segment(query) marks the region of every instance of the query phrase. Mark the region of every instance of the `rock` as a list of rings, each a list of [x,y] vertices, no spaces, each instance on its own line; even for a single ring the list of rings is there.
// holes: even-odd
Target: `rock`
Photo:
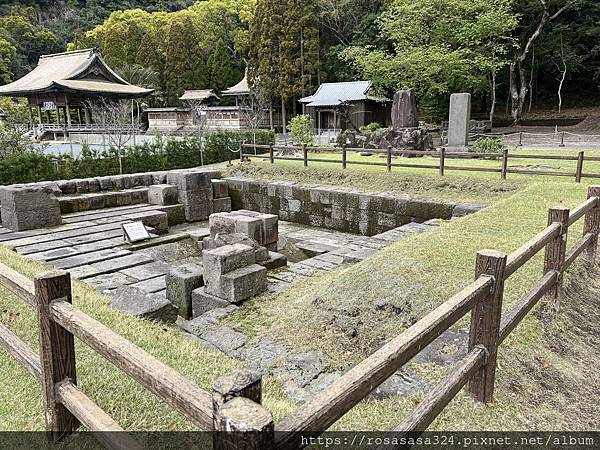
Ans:
[[[315,395],[335,382],[342,376],[342,372],[334,372],[332,373],[322,373],[315,379],[309,383],[306,387],[302,388],[294,380],[288,380],[285,382],[283,387],[284,391],[290,398],[299,402],[304,402],[310,399]]]
[[[198,317],[216,309],[222,309],[230,306],[230,302],[226,300],[209,294],[205,292],[205,288],[201,287],[192,291],[192,295],[191,299],[192,303],[192,317]]]
[[[155,205],[163,206],[174,205],[178,203],[178,191],[177,186],[161,184],[150,186],[148,192],[148,203]]]
[[[206,288],[206,293],[225,299],[231,300],[226,293],[222,285],[222,278],[227,274],[254,264],[255,260],[254,249],[248,246],[240,244],[228,245],[211,250],[207,250],[203,251],[204,280]]]
[[[10,186],[0,188],[0,202],[2,206],[2,223],[4,227],[14,231],[21,231],[56,226],[62,224],[61,214],[61,210],[59,201],[50,189],[45,187]]]
[[[458,203],[453,210],[452,216],[453,218],[462,217],[475,213],[479,211],[488,207],[489,206],[485,204],[471,203]]]
[[[179,308],[179,313],[183,318],[188,319],[192,317],[192,291],[204,285],[204,271],[199,265],[193,264],[185,264],[171,270],[166,277],[166,293],[168,299]]]
[[[391,115],[392,121],[392,128],[396,130],[404,128],[415,128],[419,126],[417,114],[417,108],[415,91],[412,89],[398,91],[394,96]]]
[[[266,277],[267,269],[257,264],[253,264],[224,274],[221,278],[221,291],[227,300],[233,303],[238,303],[265,292],[267,288],[267,281]]]
[[[261,374],[265,375],[281,361],[288,353],[287,348],[282,344],[277,343],[269,338],[262,338],[255,346],[247,346],[241,351],[236,356],[243,361],[244,361],[245,365],[258,370]]]
[[[312,381],[322,372],[324,365],[324,355],[319,351],[311,351],[311,352],[295,354],[290,355],[286,358],[286,362],[283,368],[276,373],[282,374],[299,385],[301,387],[305,387]]]
[[[257,261],[257,265],[258,264],[264,267],[268,270],[274,270],[283,267],[287,266],[287,258],[283,255],[274,251],[270,251],[267,260],[261,261]]]
[[[243,334],[236,331],[228,327],[220,326],[214,330],[210,330],[205,332],[201,335],[201,339],[213,345],[226,354],[231,355],[233,351],[237,350],[245,344],[248,338]]]
[[[128,286],[124,286],[117,289],[114,294],[112,300],[112,307],[136,317],[168,323],[174,323],[177,318],[177,308],[163,296],[159,294],[149,294],[145,293],[139,289]]]
[[[213,179],[212,182],[213,193],[214,199],[218,199],[225,198],[229,197],[229,191],[228,184],[226,180],[217,179]]]
[[[405,396],[420,393],[428,388],[429,384],[413,372],[408,369],[401,369],[390,377],[370,394],[368,398],[372,400],[383,400],[395,396],[401,395]]]

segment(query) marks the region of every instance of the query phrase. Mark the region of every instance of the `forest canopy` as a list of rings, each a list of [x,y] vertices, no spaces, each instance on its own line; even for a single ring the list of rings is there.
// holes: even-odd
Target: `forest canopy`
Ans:
[[[174,105],[185,89],[212,89],[220,91],[238,82],[248,67],[251,82],[263,99],[294,107],[298,98],[311,93],[321,82],[371,79],[378,92],[390,97],[396,89],[412,87],[417,91],[420,109],[429,117],[440,118],[446,113],[449,94],[464,91],[474,94],[476,111],[492,114],[502,110],[518,120],[528,109],[537,107],[554,108],[585,106],[598,100],[600,81],[600,3],[594,0],[320,0],[279,2],[274,0],[187,0],[119,1],[73,0],[43,1],[21,0],[0,7],[0,84],[22,77],[32,68],[41,54],[87,47],[99,48],[107,62],[132,83],[156,89],[157,94],[151,101],[158,105]]]

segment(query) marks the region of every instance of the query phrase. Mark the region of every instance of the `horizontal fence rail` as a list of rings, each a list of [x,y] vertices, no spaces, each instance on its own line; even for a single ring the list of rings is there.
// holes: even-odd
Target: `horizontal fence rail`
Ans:
[[[407,150],[390,147],[386,150],[378,149],[352,148],[319,147],[249,144],[242,144],[240,148],[240,161],[251,159],[269,160],[272,165],[276,160],[303,162],[304,167],[308,167],[310,163],[320,163],[341,164],[344,170],[348,165],[378,167],[386,167],[389,173],[394,168],[432,169],[438,171],[440,176],[444,176],[446,171],[458,171],[492,173],[499,173],[502,179],[506,179],[508,174],[514,174],[574,178],[578,184],[584,178],[600,178],[600,173],[584,173],[584,162],[600,161],[600,157],[586,156],[584,151],[580,151],[577,156],[545,154],[541,155],[531,154],[514,154],[506,150],[502,153],[449,152],[444,149],[433,151],[425,151]],[[524,159],[535,160],[570,161],[577,162],[577,166],[574,172],[551,170],[533,170],[509,167],[510,159]],[[453,164],[447,165],[447,159],[457,160],[464,159],[494,159],[500,161],[500,168],[471,166],[464,166]],[[393,162],[391,158],[399,156],[417,156],[434,158],[439,160],[438,164],[400,163]],[[387,156],[387,162],[363,161],[354,161],[348,160],[348,152],[353,153],[361,153],[365,152]],[[330,159],[315,157],[309,157],[309,151],[316,153],[340,153],[341,159]],[[277,150],[297,152],[297,155],[274,155]],[[258,154],[258,150],[268,151],[268,154]],[[245,150],[253,150],[253,153],[245,152]]]

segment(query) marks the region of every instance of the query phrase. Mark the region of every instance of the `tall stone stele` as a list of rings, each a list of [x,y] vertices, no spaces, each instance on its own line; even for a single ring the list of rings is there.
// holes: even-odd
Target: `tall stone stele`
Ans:
[[[450,109],[448,131],[448,150],[461,151],[465,151],[468,145],[470,123],[471,111],[471,94],[467,93],[456,93],[451,95],[450,100]]]
[[[394,97],[392,111],[392,126],[393,130],[396,130],[410,128],[417,128],[419,125],[417,114],[416,96],[413,88],[410,89],[397,91]]]

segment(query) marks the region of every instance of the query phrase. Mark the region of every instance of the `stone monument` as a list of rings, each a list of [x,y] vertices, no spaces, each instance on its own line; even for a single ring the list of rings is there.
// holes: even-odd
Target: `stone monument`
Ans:
[[[448,142],[447,146],[449,150],[460,151],[465,151],[468,145],[471,110],[471,94],[467,93],[456,93],[451,95],[450,100],[450,107],[448,131]]]
[[[401,149],[421,151],[433,150],[433,140],[425,128],[419,127],[417,112],[416,97],[414,89],[399,90],[394,96],[391,116],[392,120],[392,127],[382,132],[377,132],[372,135],[356,135],[346,136],[350,141],[350,147],[356,147],[386,149],[391,146],[395,149]]]
[[[416,97],[413,88],[406,90],[401,90],[395,93],[392,109],[392,126],[393,130],[397,130],[407,128],[417,128],[419,124],[417,116],[417,112]]]

